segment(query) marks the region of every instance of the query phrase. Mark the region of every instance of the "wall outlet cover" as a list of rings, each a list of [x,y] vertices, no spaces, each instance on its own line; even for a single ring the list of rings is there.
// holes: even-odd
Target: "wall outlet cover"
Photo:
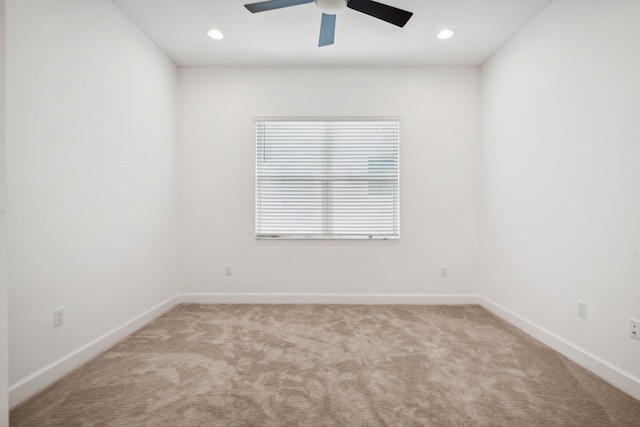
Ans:
[[[61,326],[64,322],[64,311],[63,307],[59,307],[59,308],[54,309],[54,327],[56,327]]]
[[[640,340],[640,321],[634,319],[630,319],[630,336],[633,338]]]
[[[587,318],[587,306],[586,302],[582,301],[578,301],[578,316],[585,319]]]

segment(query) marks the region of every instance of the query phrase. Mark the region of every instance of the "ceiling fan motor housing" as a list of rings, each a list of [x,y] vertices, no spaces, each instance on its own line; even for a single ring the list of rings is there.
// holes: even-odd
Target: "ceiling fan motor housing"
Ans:
[[[346,8],[349,0],[315,0],[316,6],[320,9],[325,13],[330,14],[336,14],[337,12]]]

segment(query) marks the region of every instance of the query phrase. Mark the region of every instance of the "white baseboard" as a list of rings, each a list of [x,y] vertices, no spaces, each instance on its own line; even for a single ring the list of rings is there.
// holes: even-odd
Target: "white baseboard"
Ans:
[[[481,304],[481,297],[474,295],[439,295],[417,294],[298,294],[276,293],[241,293],[237,294],[227,293],[185,293],[177,295],[180,303],[215,304],[357,304],[370,305],[393,304],[410,305],[408,304],[423,305],[464,304]]]
[[[9,406],[13,408],[47,387],[57,380],[101,353],[107,350],[126,337],[174,307],[178,304],[178,297],[174,296],[162,303],[150,309],[131,320],[99,337],[69,354],[46,366],[9,387]]]
[[[640,378],[622,370],[561,337],[526,319],[485,297],[480,297],[480,304],[485,308],[568,358],[633,397],[640,400]]]

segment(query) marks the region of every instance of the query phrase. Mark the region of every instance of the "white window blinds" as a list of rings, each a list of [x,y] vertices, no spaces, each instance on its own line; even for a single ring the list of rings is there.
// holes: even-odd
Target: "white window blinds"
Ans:
[[[261,238],[399,238],[399,121],[256,121],[256,237]]]

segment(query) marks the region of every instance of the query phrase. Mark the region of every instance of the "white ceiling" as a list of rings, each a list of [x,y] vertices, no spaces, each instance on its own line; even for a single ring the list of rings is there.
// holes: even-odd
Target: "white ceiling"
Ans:
[[[111,0],[179,66],[459,66],[480,66],[501,46],[529,22],[550,0],[377,0],[383,3],[413,12],[413,16],[403,29],[350,9],[340,11],[337,16],[335,44],[321,48],[317,47],[322,12],[312,3],[259,13],[251,14],[243,5],[261,0]],[[456,29],[456,35],[448,40],[437,40],[436,35],[439,30],[446,27]],[[208,38],[205,31],[216,27],[226,35],[220,42]]]

